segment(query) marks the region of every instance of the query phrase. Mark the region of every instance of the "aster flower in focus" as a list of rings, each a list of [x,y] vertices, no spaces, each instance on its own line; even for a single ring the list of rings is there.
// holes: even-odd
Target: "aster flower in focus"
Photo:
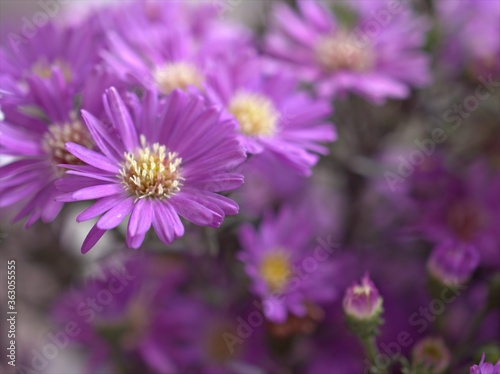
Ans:
[[[90,113],[82,112],[86,124],[100,152],[91,151],[77,144],[69,143],[65,146],[69,152],[86,165],[81,166],[67,165],[69,176],[59,181],[57,186],[63,192],[58,201],[72,202],[98,199],[96,203],[76,217],[79,222],[101,216],[83,243],[82,252],[90,250],[106,231],[115,228],[130,214],[127,232],[127,246],[134,248],[139,248],[151,225],[163,243],[169,244],[185,233],[179,215],[198,225],[219,227],[226,215],[235,215],[239,208],[232,200],[216,193],[235,189],[243,183],[243,176],[230,171],[245,160],[245,156],[233,134],[230,122],[221,121],[219,110],[207,107],[201,98],[175,91],[163,101],[158,101],[156,90],[147,92],[142,103],[135,103],[132,108],[133,118],[116,90],[112,88],[105,93],[104,103],[112,128],[107,127]]]
[[[48,79],[35,76],[26,77],[26,81],[30,92],[29,100],[22,99],[14,105],[10,105],[0,128],[0,153],[14,157],[13,161],[0,168],[0,191],[2,196],[0,203],[2,209],[22,203],[24,204],[13,219],[17,221],[27,216],[25,227],[29,227],[40,219],[44,222],[50,222],[55,218],[63,207],[63,203],[55,201],[57,193],[54,183],[65,172],[57,166],[61,164],[80,164],[82,163],[65,149],[65,142],[74,142],[87,149],[92,149],[96,145],[78,113],[80,106],[101,115],[103,104],[94,100],[96,93],[100,95],[113,78],[104,70],[96,67],[87,75],[87,79],[78,98],[80,105],[74,106],[76,96],[72,94],[72,86],[65,81],[62,71],[54,69]]]
[[[244,263],[246,274],[251,278],[252,283],[251,290],[262,299],[263,308],[266,318],[275,323],[284,323],[290,316],[305,317],[311,310],[310,306],[330,301],[336,297],[336,291],[331,286],[329,279],[333,272],[329,257],[334,248],[323,248],[315,249],[312,241],[314,233],[312,225],[308,218],[307,211],[295,211],[289,207],[285,207],[275,216],[269,214],[265,216],[258,231],[248,225],[243,225],[239,233],[242,250],[237,257]]]
[[[210,72],[205,89],[209,102],[224,108],[227,116],[233,120],[240,135],[239,139],[248,153],[259,154],[265,150],[282,163],[300,175],[309,176],[312,168],[319,160],[318,154],[328,154],[328,149],[320,144],[335,140],[336,136],[333,126],[329,121],[332,111],[330,104],[323,99],[314,99],[304,92],[300,91],[297,80],[287,73],[268,71],[267,64],[257,57],[250,50],[238,56],[219,59],[220,67]]]
[[[489,74],[500,75],[500,25],[498,21],[500,17],[500,3],[496,1],[482,0],[465,0],[460,2],[454,1],[443,1],[436,3],[437,13],[441,20],[443,37],[442,46],[442,58],[447,70],[457,74],[465,70],[472,74]]]
[[[494,366],[492,363],[488,362],[484,362],[485,360],[485,355],[483,352],[479,365],[474,365],[470,367],[470,374],[500,374],[500,359]]]
[[[379,0],[344,2],[342,6],[350,7],[348,11],[354,13],[355,25],[345,25],[338,13],[333,14],[316,0],[298,0],[298,14],[282,2],[274,7],[274,24],[267,38],[267,50],[270,55],[300,72],[302,79],[313,84],[318,94],[330,98],[349,93],[354,93],[380,105],[388,98],[401,99],[408,97],[411,87],[422,87],[429,82],[429,60],[421,50],[424,43],[427,26],[425,21],[412,13],[406,5],[400,2],[393,4]]]

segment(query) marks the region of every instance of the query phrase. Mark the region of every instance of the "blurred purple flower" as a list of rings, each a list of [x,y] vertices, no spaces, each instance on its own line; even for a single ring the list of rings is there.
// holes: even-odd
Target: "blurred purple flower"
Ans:
[[[489,74],[500,75],[500,5],[499,1],[481,0],[464,0],[460,1],[441,1],[436,3],[441,29],[443,36],[441,52],[446,71],[452,72],[456,75],[467,69],[470,74]]]
[[[267,50],[270,55],[297,69],[304,80],[313,83],[317,92],[322,96],[332,98],[351,92],[359,95],[377,104],[381,104],[388,98],[402,99],[408,97],[411,87],[422,87],[430,82],[429,59],[421,49],[424,45],[427,22],[421,17],[414,15],[409,8],[400,1],[396,4],[379,0],[345,2],[341,5],[350,6],[357,19],[353,26],[345,26],[339,14],[333,14],[316,0],[298,0],[299,15],[282,2],[274,6],[274,24],[267,38]]]
[[[213,108],[208,108],[200,97],[187,95],[176,89],[165,101],[158,101],[156,90],[147,92],[142,103],[134,103],[133,118],[115,88],[106,90],[104,105],[112,127],[107,127],[88,112],[83,112],[84,119],[100,153],[95,152],[73,143],[66,144],[68,151],[86,164],[82,166],[67,166],[69,175],[56,184],[63,194],[57,199],[68,202],[98,199],[97,202],[80,214],[76,220],[83,221],[101,216],[83,243],[82,253],[89,251],[107,230],[115,228],[130,214],[127,232],[127,246],[138,249],[152,225],[160,240],[167,244],[184,235],[184,228],[179,215],[198,225],[216,227],[222,223],[224,216],[237,214],[239,206],[231,200],[216,193],[237,188],[243,183],[243,176],[229,171],[245,160],[245,156],[233,134],[231,124],[220,119],[220,112]]]
[[[433,251],[429,259],[427,266],[429,273],[437,280],[446,285],[452,286],[466,283],[479,265],[480,256],[477,250],[474,246],[469,245],[458,242],[445,242],[438,245]]]
[[[10,110],[6,111],[5,120],[1,125],[0,152],[5,155],[13,156],[15,160],[0,168],[0,190],[1,196],[0,207],[4,208],[22,202],[26,202],[14,219],[16,221],[28,216],[25,227],[29,227],[41,218],[43,222],[50,222],[57,216],[63,206],[62,202],[55,201],[57,191],[53,182],[62,176],[63,170],[57,166],[63,164],[82,164],[79,160],[65,149],[65,142],[73,142],[91,150],[96,146],[78,113],[79,108],[90,110],[99,116],[103,110],[102,103],[94,99],[96,95],[101,95],[107,85],[113,82],[112,77],[102,68],[96,67],[90,72],[86,73],[86,80],[80,90],[78,98],[80,102],[79,107],[73,103],[77,97],[72,94],[73,87],[65,79],[61,70],[53,69],[50,77],[44,78],[34,75],[26,76],[26,83],[29,90],[29,96],[15,103],[9,103]]]
[[[221,59],[221,66],[210,72],[207,81],[206,92],[210,102],[225,108],[228,118],[233,119],[240,134],[240,139],[248,153],[258,154],[266,150],[283,164],[291,168],[300,175],[309,176],[312,168],[318,161],[318,154],[328,154],[328,149],[320,144],[333,141],[336,137],[335,131],[329,120],[333,110],[327,101],[313,98],[301,91],[295,78],[289,74],[267,71],[267,65],[250,51],[235,57]]]
[[[470,367],[470,374],[500,374],[500,359],[494,366],[493,364],[488,362],[484,362],[485,360],[485,353],[483,353],[481,360],[479,364],[480,365],[474,365]]]
[[[307,303],[322,303],[330,301],[336,297],[337,291],[331,287],[330,277],[335,273],[328,258],[333,248],[322,248],[321,255],[313,250],[314,226],[308,217],[308,211],[293,210],[289,207],[284,207],[276,216],[269,214],[265,216],[257,232],[249,225],[242,225],[239,234],[242,250],[237,257],[244,263],[247,275],[251,278],[252,284],[251,288],[254,293],[263,299],[264,315],[271,321],[277,323],[282,323],[286,321],[289,313],[299,317],[304,317],[308,312]]]

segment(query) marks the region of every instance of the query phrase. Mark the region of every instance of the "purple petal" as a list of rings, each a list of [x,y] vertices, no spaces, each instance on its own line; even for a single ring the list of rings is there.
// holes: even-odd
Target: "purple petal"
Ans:
[[[133,122],[129,112],[126,107],[116,89],[113,87],[105,91],[104,100],[104,105],[108,114],[109,118],[111,118],[115,127],[121,136],[121,137],[126,149],[134,151],[139,145],[138,136]]]
[[[128,226],[127,235],[134,236],[140,235],[146,233],[149,229],[151,225],[153,214],[153,204],[151,200],[147,198],[141,199],[135,204],[129,222]]]
[[[98,228],[104,230],[109,230],[114,228],[118,226],[123,220],[132,210],[134,206],[134,197],[129,197],[116,205],[106,213],[98,220],[97,225]]]
[[[89,250],[93,248],[98,241],[99,241],[106,231],[107,230],[102,230],[97,227],[97,225],[94,225],[92,229],[89,232],[82,245],[81,250],[82,254],[86,254]]]
[[[71,153],[80,159],[88,164],[97,168],[103,170],[116,174],[120,171],[118,165],[113,163],[106,157],[76,143],[66,143],[66,149]]]

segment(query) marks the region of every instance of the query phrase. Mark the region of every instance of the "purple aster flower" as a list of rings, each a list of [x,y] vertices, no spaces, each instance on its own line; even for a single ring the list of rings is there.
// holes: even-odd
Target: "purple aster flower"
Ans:
[[[180,2],[138,2],[118,11],[117,15],[113,15],[119,20],[116,26],[108,32],[108,49],[101,52],[107,62],[119,75],[123,79],[132,84],[139,84],[149,89],[156,88],[163,94],[167,95],[175,89],[203,89],[206,78],[206,71],[215,67],[213,60],[216,56],[226,54],[231,50],[238,50],[249,44],[250,37],[245,31],[227,25],[228,29],[218,27],[211,22],[212,27],[204,26],[202,32],[197,32],[191,28],[195,20],[183,23],[182,19],[192,17],[184,15],[193,11]],[[208,23],[205,21],[197,25]]]
[[[71,322],[80,333],[71,335],[71,342],[84,345],[88,352],[86,367],[81,372],[95,372],[110,364],[109,359],[112,352],[121,353],[120,359],[136,360],[157,372],[167,374],[178,370],[172,356],[190,347],[176,347],[176,340],[179,336],[171,323],[170,331],[165,330],[166,324],[161,321],[176,321],[180,324],[184,324],[182,316],[190,316],[185,312],[191,309],[197,312],[200,308],[198,304],[184,302],[175,292],[184,282],[186,277],[186,265],[169,257],[134,255],[117,262],[117,258],[102,266],[98,276],[87,281],[84,285],[62,295],[52,310],[53,318],[63,326]],[[162,345],[157,346],[159,335],[163,338]]]
[[[482,263],[486,266],[500,266],[500,259],[498,255],[498,248],[500,244],[500,230],[497,223],[500,219],[500,197],[498,193],[500,186],[500,175],[495,171],[490,169],[486,162],[480,161],[467,168],[464,174],[458,179],[459,185],[448,191],[446,197],[438,196],[428,200],[422,207],[416,226],[428,239],[436,243],[447,241],[457,241],[473,245],[480,254]]]
[[[1,154],[13,156],[14,160],[0,168],[0,192],[2,196],[0,207],[5,208],[23,202],[23,205],[14,219],[16,221],[28,216],[25,227],[29,227],[38,220],[49,222],[55,218],[63,207],[63,203],[55,200],[57,193],[54,182],[63,175],[63,170],[58,168],[58,164],[82,164],[79,160],[65,149],[65,142],[73,142],[89,149],[94,148],[95,144],[78,113],[79,107],[73,105],[76,97],[71,93],[72,89],[65,79],[61,70],[54,69],[51,76],[47,79],[32,75],[26,78],[30,94],[28,99],[23,99],[15,105],[9,105],[9,110],[5,112],[5,120],[1,123],[0,150]],[[102,110],[102,104],[93,100],[96,94],[101,95],[105,88],[112,80],[105,70],[96,67],[88,75],[79,99],[82,107],[99,114]]]
[[[185,233],[179,215],[198,225],[216,227],[222,223],[224,216],[237,214],[239,206],[231,200],[216,193],[237,188],[243,183],[243,176],[229,171],[245,160],[245,156],[233,134],[231,123],[221,120],[220,111],[207,107],[201,97],[188,95],[176,90],[163,101],[158,101],[156,91],[147,91],[142,103],[133,102],[133,117],[115,89],[111,87],[104,96],[104,104],[111,126],[106,126],[85,110],[83,116],[90,132],[100,152],[96,152],[73,143],[66,144],[67,150],[87,165],[79,166],[68,166],[70,176],[59,181],[58,188],[64,193],[59,197],[60,201],[98,200],[76,218],[79,222],[101,216],[83,243],[82,253],[89,251],[105,232],[116,227],[130,214],[127,232],[127,246],[138,249],[151,225],[163,243],[169,244]]]
[[[500,374],[500,359],[494,366],[493,364],[488,362],[484,362],[485,360],[485,353],[483,353],[479,365],[474,365],[470,367],[470,374]]]
[[[427,57],[421,50],[425,40],[426,22],[412,13],[408,7],[401,2],[392,2],[377,0],[345,2],[341,5],[351,6],[357,18],[354,26],[345,26],[337,15],[332,13],[315,0],[298,0],[299,15],[285,4],[277,4],[274,9],[274,25],[267,39],[267,51],[272,56],[291,65],[294,69],[298,68],[301,76],[305,81],[313,83],[319,94],[330,98],[350,92],[360,95],[379,105],[389,98],[404,99],[409,95],[411,86],[420,87],[429,82],[429,62]]]
[[[343,308],[346,315],[351,317],[354,319],[363,321],[373,319],[379,316],[382,311],[383,300],[368,274],[365,274],[360,283],[356,283],[347,289],[343,301]]]
[[[427,266],[429,273],[436,279],[446,285],[454,285],[463,284],[467,282],[479,264],[480,256],[477,250],[474,246],[469,245],[458,242],[445,242],[437,246],[433,251],[429,259]]]
[[[494,74],[498,77],[500,70],[500,25],[498,21],[500,17],[500,3],[496,1],[482,0],[465,0],[463,1],[443,1],[436,3],[442,31],[444,35],[442,45],[443,52],[442,57],[447,70],[457,74],[466,69],[472,74]]]
[[[45,79],[50,78],[55,70],[60,72],[68,84],[71,94],[81,90],[88,75],[99,60],[98,53],[98,46],[93,38],[95,30],[88,21],[76,27],[59,27],[50,23],[46,26],[37,29],[33,38],[27,39],[23,36],[13,34],[9,38],[9,46],[0,46],[0,65],[2,69],[1,75],[7,75],[16,81],[20,85],[24,84],[26,78],[33,75]]]
[[[239,234],[242,250],[238,257],[245,265],[245,270],[252,280],[252,291],[257,295],[262,298],[265,316],[271,321],[277,323],[283,323],[289,318],[288,314],[300,317],[306,316],[308,312],[308,305],[327,302],[335,298],[337,292],[331,287],[329,278],[332,274],[332,266],[328,259],[334,248],[324,248],[314,249],[315,244],[311,242],[314,232],[307,211],[294,211],[289,207],[284,207],[276,217],[270,214],[265,216],[257,233],[250,225],[243,225]]]
[[[326,154],[329,150],[319,143],[333,141],[336,136],[333,126],[328,120],[332,113],[331,107],[327,101],[320,99],[314,99],[304,92],[300,91],[296,79],[287,73],[267,71],[268,65],[249,51],[241,56],[222,59],[221,66],[210,72],[205,89],[209,101],[224,108],[229,118],[233,119],[240,134],[239,138],[248,153],[257,154],[266,150],[280,161],[300,174],[306,176],[310,175],[311,169],[318,161],[318,154]]]
[[[419,369],[431,374],[437,374],[442,373],[449,367],[451,360],[451,353],[441,338],[436,338],[428,337],[417,342],[412,351],[413,362]]]

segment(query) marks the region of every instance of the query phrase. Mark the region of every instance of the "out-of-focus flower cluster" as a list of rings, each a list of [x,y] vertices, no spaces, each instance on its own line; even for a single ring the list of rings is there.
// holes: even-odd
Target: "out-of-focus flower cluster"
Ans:
[[[44,11],[23,19],[22,27],[2,27],[0,54],[0,208],[2,212],[2,246],[7,256],[34,267],[36,276],[26,280],[33,289],[44,288],[45,278],[52,284],[51,293],[21,292],[17,305],[33,305],[51,327],[33,340],[19,339],[17,363],[25,372],[54,372],[63,358],[75,354],[77,373],[249,373],[458,373],[498,373],[499,346],[500,238],[500,3],[492,0],[451,0],[261,1],[267,13],[255,31],[231,17],[250,3],[238,0],[188,1],[134,0],[97,8],[82,16],[58,14],[67,4],[55,0],[39,2]]]

